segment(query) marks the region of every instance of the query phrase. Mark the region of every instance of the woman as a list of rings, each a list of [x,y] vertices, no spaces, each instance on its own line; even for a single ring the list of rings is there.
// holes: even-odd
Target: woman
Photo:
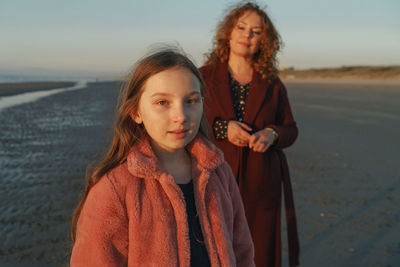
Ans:
[[[292,145],[297,137],[298,132],[296,124],[293,118],[285,87],[277,76],[276,55],[280,48],[280,37],[266,13],[255,4],[247,3],[233,9],[220,24],[216,32],[213,51],[209,54],[207,62],[200,70],[206,82],[205,111],[213,131],[216,144],[223,150],[226,160],[230,165],[237,180],[243,200],[248,221],[255,247],[255,266],[281,266],[281,238],[280,234],[281,206],[281,185],[283,183],[289,243],[289,258],[290,266],[298,265],[299,246],[292,192],[287,162],[282,149]]]

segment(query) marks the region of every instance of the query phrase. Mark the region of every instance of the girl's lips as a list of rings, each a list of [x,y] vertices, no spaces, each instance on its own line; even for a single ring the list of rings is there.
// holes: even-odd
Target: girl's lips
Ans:
[[[239,42],[239,44],[243,46],[247,47],[251,46],[247,43],[243,42]]]
[[[169,131],[169,133],[174,135],[176,138],[181,139],[179,138],[184,138],[189,131],[188,129],[178,129],[180,130]]]
[[[170,131],[170,133],[178,133],[176,134],[180,133],[184,133],[188,131],[187,129],[180,129],[178,130]]]

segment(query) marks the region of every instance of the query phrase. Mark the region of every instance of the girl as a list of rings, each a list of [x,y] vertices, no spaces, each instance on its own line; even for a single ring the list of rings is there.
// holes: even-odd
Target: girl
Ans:
[[[193,63],[181,53],[168,49],[150,55],[139,62],[123,91],[122,100],[117,116],[113,142],[104,159],[87,179],[84,196],[75,212],[72,225],[72,233],[74,244],[71,257],[71,266],[254,266],[253,257],[253,246],[238,188],[228,164],[224,161],[222,152],[207,138],[207,123],[203,114],[203,81],[199,72]]]

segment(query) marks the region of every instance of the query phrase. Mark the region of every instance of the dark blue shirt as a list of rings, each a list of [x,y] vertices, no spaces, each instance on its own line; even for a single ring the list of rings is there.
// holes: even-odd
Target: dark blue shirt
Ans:
[[[191,257],[190,259],[191,263],[191,267],[204,267],[211,266],[208,253],[205,245],[203,236],[195,204],[194,194],[193,187],[193,183],[192,181],[187,184],[178,184],[183,192],[186,204],[187,217],[188,221],[189,230],[190,248]]]

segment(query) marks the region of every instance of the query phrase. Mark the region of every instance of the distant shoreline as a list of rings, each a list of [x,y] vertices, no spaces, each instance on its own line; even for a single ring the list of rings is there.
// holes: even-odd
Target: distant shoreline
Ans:
[[[285,84],[315,84],[360,85],[381,85],[400,88],[400,77],[396,78],[377,78],[355,77],[321,77],[315,76],[301,77],[287,75],[287,71],[281,71],[279,76]],[[52,81],[50,82],[27,82],[5,83],[0,82],[0,97],[10,96],[30,92],[60,88],[70,87],[77,83],[73,82]],[[122,78],[117,80],[116,76],[114,81],[98,81],[102,83],[116,83],[120,85],[123,81]]]
[[[391,66],[344,66],[336,68],[313,68],[309,69],[299,70],[292,68],[284,68],[280,70],[280,76],[285,79],[323,79],[356,80],[377,80],[381,81],[390,80],[394,81],[396,80],[400,80],[400,66],[395,65]]]
[[[294,77],[289,78],[282,76],[280,77],[284,83],[295,83],[308,84],[306,83],[313,84],[332,84],[363,85],[375,85],[400,86],[400,78],[396,79],[392,78],[393,79],[380,79],[374,78],[376,79],[358,78],[360,77],[354,78],[345,77],[341,78],[322,78],[318,77],[308,78],[292,78]]]
[[[50,90],[61,88],[71,87],[77,84],[77,82],[50,81],[52,82],[27,82],[5,83],[0,83],[0,98],[3,97],[12,96],[25,93],[32,92]],[[99,81],[99,83],[110,83],[120,84],[121,81],[116,80],[114,81]]]
[[[320,84],[353,85],[373,85],[396,86],[400,85],[400,66],[395,65],[391,66],[345,66],[334,68],[314,68],[299,70],[292,68],[284,68],[279,71],[279,76],[285,83]]]
[[[22,82],[20,83],[0,83],[0,97],[11,96],[20,94],[25,93],[46,90],[50,90],[58,88],[63,88],[70,87],[76,84],[76,82]]]

